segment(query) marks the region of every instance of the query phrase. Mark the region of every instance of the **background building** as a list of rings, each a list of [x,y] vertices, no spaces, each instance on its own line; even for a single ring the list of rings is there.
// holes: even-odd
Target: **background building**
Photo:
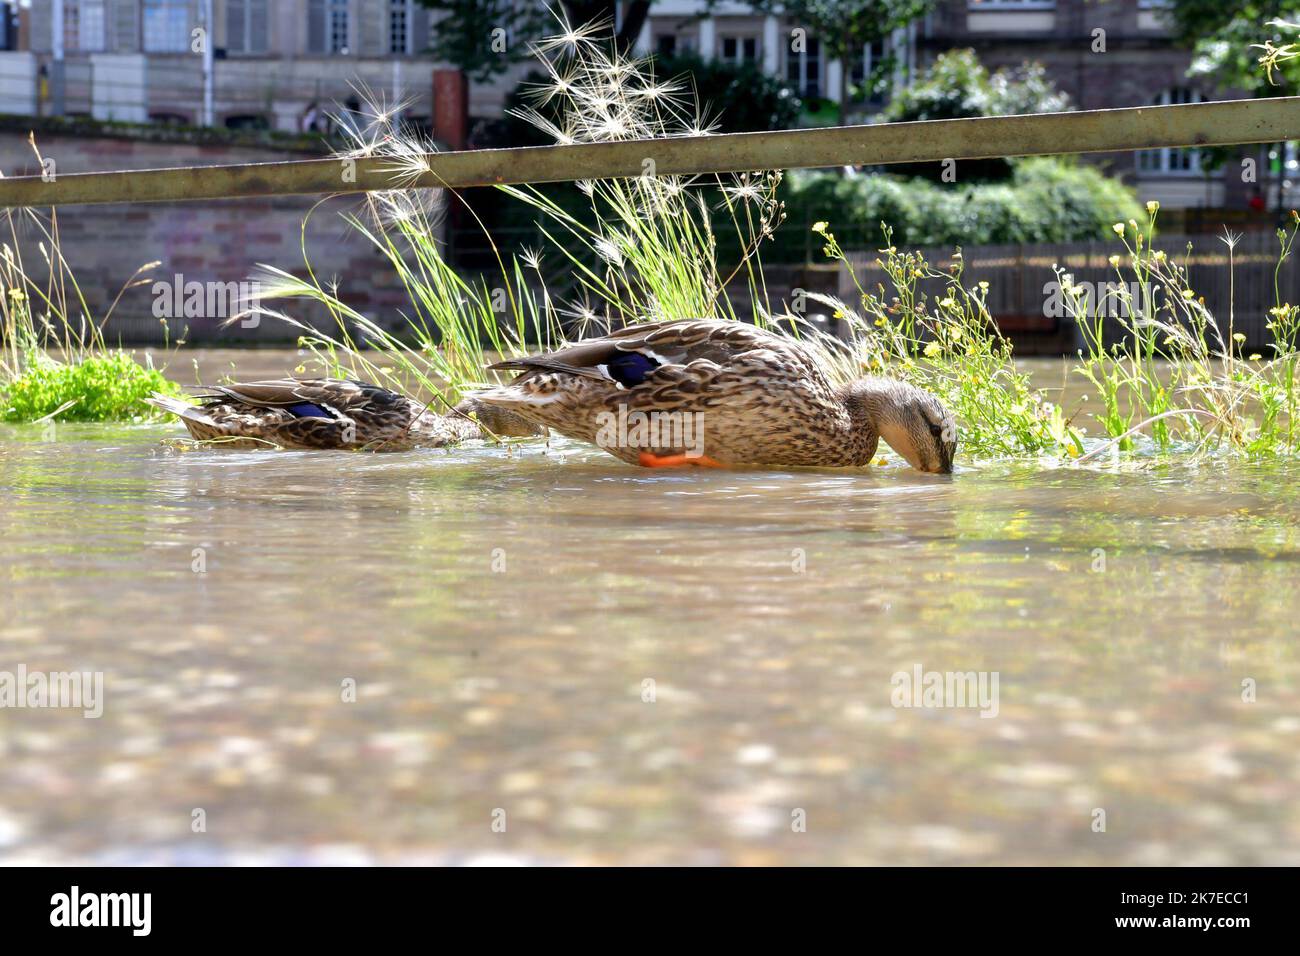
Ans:
[[[901,88],[945,50],[971,47],[990,70],[1035,61],[1043,64],[1051,80],[1081,109],[1099,109],[1231,98],[1236,94],[1187,80],[1191,52],[1174,44],[1164,14],[1165,0],[1098,3],[1091,0],[939,0],[931,14],[898,31],[881,47],[863,49],[860,61],[847,66],[827,61],[814,37],[802,53],[791,53],[789,37],[794,24],[783,17],[756,15],[746,4],[725,2],[714,7],[714,15],[701,20],[698,0],[657,0],[637,45],[643,53],[694,51],[702,56],[754,62],[773,75],[784,77],[806,97],[837,100],[887,54],[894,61],[887,85]],[[1165,209],[1245,209],[1253,191],[1230,166],[1207,176],[1197,150],[1164,149],[1089,158],[1136,185],[1144,198],[1158,199]],[[863,122],[889,99],[889,88],[869,102],[855,103],[857,117]]]
[[[430,126],[434,115],[433,61],[426,51],[437,17],[413,0],[32,0],[19,18],[0,17],[0,114],[47,114],[59,107],[56,59],[63,56],[62,112],[105,120],[171,123],[308,133],[327,128],[328,114],[371,98],[410,103],[405,116],[413,125]],[[865,120],[945,49],[971,47],[991,70],[1032,60],[1044,64],[1051,79],[1082,109],[1188,102],[1232,95],[1186,79],[1191,53],[1173,45],[1162,11],[1164,0],[1097,3],[1090,0],[939,0],[934,10],[848,65],[828,61],[814,36],[800,52],[791,51],[789,18],[758,14],[745,3],[723,0],[707,11],[701,0],[656,0],[635,45],[643,54],[695,52],[706,58],[753,62],[797,88],[806,99],[837,100],[886,56],[892,65],[886,84],[869,101],[852,104],[850,116]],[[1166,209],[1246,209],[1270,185],[1243,183],[1232,164],[1207,175],[1197,150],[1165,149],[1090,158],[1137,185],[1144,197],[1158,198]],[[529,67],[518,64],[490,82],[470,84],[469,116],[498,118],[505,98]],[[205,113],[203,57],[192,51],[192,32],[211,8],[214,53],[210,118]],[[1270,159],[1260,153],[1260,168],[1267,171]]]
[[[410,99],[410,117],[426,123],[431,115],[430,60],[420,55],[429,43],[430,13],[414,0],[212,0],[207,5],[201,0],[38,0],[29,10],[30,53],[40,75],[49,76],[55,58],[56,14],[61,6],[66,82],[63,111],[107,120],[203,123],[204,83],[202,57],[193,51],[192,30],[203,23],[204,7],[211,7],[214,54],[213,124],[233,128],[263,128],[289,132],[310,130],[323,122],[324,114],[358,98],[362,89],[389,99]],[[35,98],[34,110],[48,113],[54,106],[50,89],[24,89],[12,68],[0,93],[0,112],[19,112]],[[486,109],[499,95],[488,89]]]

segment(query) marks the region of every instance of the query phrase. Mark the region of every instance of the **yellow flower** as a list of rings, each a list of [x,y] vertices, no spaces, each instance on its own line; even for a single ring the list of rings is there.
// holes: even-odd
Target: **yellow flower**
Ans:
[[[1154,215],[1159,210],[1160,206],[1159,202],[1154,200],[1146,202],[1146,209],[1149,214]]]
[[[1123,222],[1118,222],[1113,225],[1113,229],[1117,235],[1122,236],[1125,234],[1125,226]]]
[[[938,341],[931,341],[925,346],[924,353],[927,358],[937,358],[942,352],[942,347]]]
[[[1234,333],[1232,337],[1234,341],[1236,341],[1239,343],[1244,343],[1246,340],[1246,335],[1243,333]]]
[[[828,222],[824,221],[818,221],[812,225],[811,230],[813,233],[823,234],[828,227]]]
[[[1121,261],[1120,255],[1112,255],[1109,259],[1109,264],[1114,268],[1119,268]]]

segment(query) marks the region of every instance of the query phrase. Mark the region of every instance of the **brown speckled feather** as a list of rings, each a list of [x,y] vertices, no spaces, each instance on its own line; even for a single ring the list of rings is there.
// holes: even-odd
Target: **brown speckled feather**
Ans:
[[[450,414],[440,415],[395,392],[362,382],[327,379],[303,380],[285,379],[213,386],[197,406],[156,394],[150,403],[180,417],[194,439],[225,441],[240,447],[275,445],[286,448],[396,450],[418,447],[438,447],[482,436],[482,430],[473,415],[482,407],[465,402]],[[536,426],[515,418],[513,422],[492,411],[487,423],[495,434],[537,434]]]
[[[867,464],[876,450],[877,434],[857,421],[814,352],[798,342],[733,320],[695,320],[634,326],[548,354],[503,362],[492,367],[523,372],[511,384],[475,394],[480,401],[508,408],[571,437],[596,443],[618,458],[635,464],[644,449],[663,456],[691,450],[680,446],[597,441],[604,425],[621,412],[696,414],[702,429],[704,456],[729,464],[848,466]],[[654,362],[641,381],[623,385],[604,369],[621,354],[636,352]]]

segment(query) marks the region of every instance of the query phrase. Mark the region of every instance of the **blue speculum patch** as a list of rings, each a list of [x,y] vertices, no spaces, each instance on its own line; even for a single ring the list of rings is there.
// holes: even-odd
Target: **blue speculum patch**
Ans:
[[[627,352],[619,355],[611,359],[606,365],[609,375],[616,381],[626,387],[630,387],[641,384],[652,371],[658,367],[657,363],[652,359],[638,352]]]
[[[333,416],[317,405],[305,402],[287,406],[287,410],[297,417],[309,417],[332,418]]]

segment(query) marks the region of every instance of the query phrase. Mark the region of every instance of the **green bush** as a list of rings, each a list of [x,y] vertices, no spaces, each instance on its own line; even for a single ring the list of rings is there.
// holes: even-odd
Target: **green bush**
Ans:
[[[16,378],[0,385],[0,418],[6,421],[31,422],[53,415],[60,421],[114,421],[156,416],[157,411],[143,401],[154,391],[176,396],[181,390],[155,369],[138,363],[131,354],[123,351],[109,351],[90,355],[72,364],[57,361],[41,353],[30,353],[27,366]]]
[[[1049,158],[1037,158],[1014,162],[1011,180],[1004,183],[938,184],[925,179],[876,174],[848,176],[831,172],[793,172],[783,184],[783,195],[790,218],[775,239],[777,249],[764,253],[768,261],[801,257],[810,243],[804,229],[813,222],[827,221],[845,248],[875,248],[881,237],[881,222],[891,225],[897,245],[961,245],[1099,240],[1111,237],[1114,222],[1145,217],[1135,194],[1119,181],[1108,177],[1095,167]],[[820,240],[812,239],[812,248],[820,248]]]

